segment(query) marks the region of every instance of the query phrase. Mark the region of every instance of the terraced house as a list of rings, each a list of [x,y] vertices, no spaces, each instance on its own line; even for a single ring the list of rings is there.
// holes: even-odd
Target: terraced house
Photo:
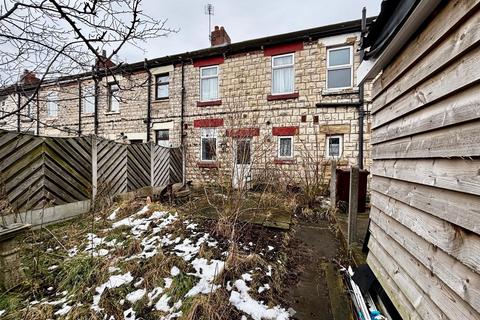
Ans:
[[[370,125],[368,118],[369,83],[360,89],[356,86],[355,71],[360,62],[359,48],[361,21],[356,20],[232,44],[224,27],[215,27],[211,35],[211,48],[128,64],[117,67],[110,61],[98,61],[93,72],[69,76],[42,84],[37,96],[30,101],[31,106],[12,116],[2,123],[2,129],[28,131],[41,135],[62,136],[97,134],[101,137],[133,143],[152,141],[163,146],[184,146],[187,179],[212,178],[208,173],[219,172],[218,168],[234,169],[236,179],[251,179],[253,175],[268,172],[283,172],[289,176],[296,176],[304,166],[327,164],[330,159],[337,159],[340,165],[361,163],[370,166],[368,148]],[[27,72],[28,83],[3,90],[2,112],[8,112],[27,97],[35,84],[35,77]]]

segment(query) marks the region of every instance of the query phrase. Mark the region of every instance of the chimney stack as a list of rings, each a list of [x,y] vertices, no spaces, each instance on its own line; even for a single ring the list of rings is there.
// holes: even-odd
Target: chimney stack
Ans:
[[[20,78],[19,84],[25,85],[29,85],[38,84],[40,81],[40,79],[36,77],[35,73],[32,71],[27,70],[29,69],[24,69],[22,76]]]
[[[115,66],[115,62],[114,64],[110,59],[107,59],[106,50],[102,50],[102,52],[100,55],[101,59],[97,58],[95,64],[98,69],[110,68]]]
[[[227,45],[231,44],[231,41],[229,36],[222,25],[220,28],[219,26],[215,26],[214,30],[211,33],[211,46],[213,47]]]

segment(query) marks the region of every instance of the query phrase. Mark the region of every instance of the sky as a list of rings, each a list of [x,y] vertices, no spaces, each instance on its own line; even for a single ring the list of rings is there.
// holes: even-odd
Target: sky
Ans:
[[[232,41],[236,42],[305,29],[361,18],[361,11],[363,7],[367,7],[367,16],[373,16],[379,13],[381,0],[274,0],[265,1],[259,0],[143,0],[143,12],[157,19],[167,19],[167,26],[174,29],[178,29],[178,33],[172,33],[166,37],[151,39],[146,43],[138,43],[143,50],[131,46],[127,47],[118,55],[118,59],[130,63],[143,60],[205,48],[210,46],[208,38],[209,34],[208,17],[205,13],[205,6],[208,2],[214,6],[214,14],[212,18],[212,29],[215,25],[224,26]]]

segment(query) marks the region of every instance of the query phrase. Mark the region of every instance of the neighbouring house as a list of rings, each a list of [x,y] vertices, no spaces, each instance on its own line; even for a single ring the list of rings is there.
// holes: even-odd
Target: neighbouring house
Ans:
[[[449,1],[383,1],[381,11],[363,42],[365,53],[357,74],[359,82],[375,79],[372,86],[372,165],[370,229],[367,262],[403,319],[480,319],[480,84],[480,1],[453,0]]]
[[[215,27],[211,35],[211,47],[205,49],[124,65],[120,68],[107,61],[99,61],[94,72],[68,76],[43,83],[39,91],[31,127],[39,135],[64,136],[96,134],[106,138],[137,143],[152,141],[160,145],[169,147],[184,146],[187,180],[218,179],[217,173],[222,170],[231,176],[233,167],[234,184],[249,180],[266,172],[279,173],[295,178],[306,167],[319,169],[333,159],[345,166],[360,162],[368,168],[370,164],[369,149],[369,83],[365,83],[365,95],[356,85],[356,70],[360,63],[359,49],[361,30],[361,20],[346,22],[257,39],[233,43],[223,27]],[[3,97],[7,102],[5,108],[15,109],[17,92]],[[15,126],[16,122],[1,128],[22,131],[24,126]],[[114,73],[103,71],[106,64]],[[16,113],[10,118],[18,119]]]

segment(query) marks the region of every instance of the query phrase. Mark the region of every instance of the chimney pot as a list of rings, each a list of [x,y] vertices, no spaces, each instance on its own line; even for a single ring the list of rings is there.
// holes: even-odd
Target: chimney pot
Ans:
[[[215,26],[214,30],[211,33],[211,45],[212,47],[219,46],[227,45],[231,44],[231,40],[228,34],[222,25],[220,28],[219,26]]]

